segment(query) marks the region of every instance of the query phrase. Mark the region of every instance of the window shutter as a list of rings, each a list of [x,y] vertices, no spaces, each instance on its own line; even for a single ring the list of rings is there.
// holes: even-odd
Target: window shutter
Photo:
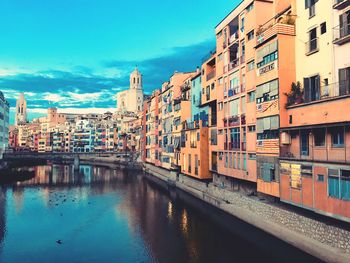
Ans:
[[[271,118],[271,130],[274,130],[279,129],[279,118],[278,116],[274,116],[272,117]]]
[[[264,126],[264,130],[270,130],[271,128],[271,117],[267,117],[263,119]]]
[[[347,69],[339,69],[339,95],[345,95],[346,93],[346,85],[348,76],[347,75]]]
[[[316,100],[319,100],[320,98],[320,77],[319,75],[315,77],[315,96]]]
[[[304,78],[304,98],[306,102],[309,102],[310,100],[311,95],[310,92],[310,79],[308,78]]]
[[[256,126],[256,132],[259,133],[263,133],[264,129],[264,123],[263,119],[257,119]]]
[[[310,1],[312,0],[305,0],[305,9],[309,8],[310,6]]]

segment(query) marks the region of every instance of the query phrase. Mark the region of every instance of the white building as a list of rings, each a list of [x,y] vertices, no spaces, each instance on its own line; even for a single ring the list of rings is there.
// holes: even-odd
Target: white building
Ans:
[[[117,93],[117,111],[122,112],[131,112],[135,113],[140,112],[143,110],[143,99],[142,80],[142,76],[138,69],[136,68],[130,75],[130,88],[127,90]]]
[[[16,102],[16,112],[15,121],[15,125],[25,124],[27,121],[27,103],[26,101],[23,93],[20,93],[19,97]]]

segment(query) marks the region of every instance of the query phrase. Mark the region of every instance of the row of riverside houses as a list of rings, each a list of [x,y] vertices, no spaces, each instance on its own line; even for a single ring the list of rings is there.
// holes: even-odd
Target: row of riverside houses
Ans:
[[[72,114],[58,113],[57,108],[49,108],[47,116],[35,119],[29,123],[25,121],[11,127],[9,133],[9,147],[15,151],[26,151],[43,153],[46,152],[74,152],[78,153],[109,152],[119,152],[132,151],[136,152],[140,151],[141,132],[142,130],[141,119],[135,114],[131,112],[117,112],[113,114],[109,112],[102,114]]]
[[[216,186],[231,190],[238,190],[270,196],[287,203],[350,222],[350,0],[312,0],[300,1],[244,0],[215,27],[216,47],[203,61],[201,69],[188,73],[175,73],[159,90],[155,90],[150,98],[144,102],[143,127],[143,160],[147,163],[201,180],[210,181]]]
[[[117,93],[117,107],[114,113],[108,112],[101,114],[92,113],[86,114],[81,114],[59,113],[57,108],[49,108],[47,112],[47,116],[35,119],[30,122],[27,121],[27,102],[23,93],[20,94],[16,104],[15,121],[15,125],[10,127],[9,138],[9,144],[11,149],[15,151],[48,152],[76,152],[80,153],[121,152],[129,151],[138,153],[141,149],[140,145],[142,132],[142,107],[144,95],[142,89],[142,76],[137,67],[130,75],[130,85],[129,89]]]

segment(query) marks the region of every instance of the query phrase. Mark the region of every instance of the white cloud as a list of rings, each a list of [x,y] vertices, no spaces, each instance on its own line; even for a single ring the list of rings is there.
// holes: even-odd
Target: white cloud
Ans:
[[[52,102],[58,103],[64,100],[64,97],[60,96],[62,95],[51,93],[45,93],[44,97],[42,98],[45,100]]]
[[[82,102],[98,100],[102,94],[101,92],[87,93],[78,93],[68,92],[68,97],[69,95],[71,99],[76,101],[78,102]]]

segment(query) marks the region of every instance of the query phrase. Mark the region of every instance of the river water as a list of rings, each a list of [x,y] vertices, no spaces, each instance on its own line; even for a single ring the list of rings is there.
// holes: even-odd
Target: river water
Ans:
[[[316,259],[210,206],[178,190],[168,188],[150,177],[139,172],[84,165],[80,166],[78,171],[67,165],[45,165],[32,167],[22,167],[19,173],[25,173],[24,177],[13,183],[2,184],[0,194],[0,262],[212,262],[318,262]]]

